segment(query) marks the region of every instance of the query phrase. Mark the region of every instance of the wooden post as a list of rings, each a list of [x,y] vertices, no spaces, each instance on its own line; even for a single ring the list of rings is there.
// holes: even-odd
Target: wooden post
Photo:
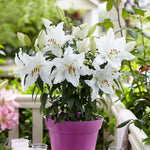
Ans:
[[[40,112],[39,108],[33,108],[32,113],[32,126],[33,124],[32,129],[32,141],[33,139],[32,143],[42,143],[43,137],[43,117],[40,113]]]
[[[20,108],[32,108],[32,122],[33,126],[32,131],[32,142],[35,143],[42,143],[43,137],[43,118],[41,114],[40,113],[40,96],[38,96],[36,101],[33,101],[32,99],[32,95],[18,95],[16,99],[16,103],[17,101],[20,105]],[[19,128],[17,125],[13,130],[9,131],[9,136],[8,134],[9,139],[19,138]],[[20,111],[19,110],[19,108],[16,108],[16,112]]]

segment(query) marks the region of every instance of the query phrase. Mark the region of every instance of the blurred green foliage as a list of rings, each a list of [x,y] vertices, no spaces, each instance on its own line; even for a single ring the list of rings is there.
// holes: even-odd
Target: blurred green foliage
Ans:
[[[56,10],[54,6],[54,4],[56,0],[27,0],[23,1],[19,0],[0,0],[0,43],[4,45],[7,56],[12,55],[10,56],[14,56],[14,52],[20,47],[20,43],[17,37],[17,34],[15,33],[19,32],[17,31],[25,33],[29,35],[31,39],[38,33],[42,26],[42,22],[41,20],[42,18],[53,19],[54,21],[56,14]]]
[[[148,136],[148,138],[144,139],[144,141],[150,144],[150,68],[146,67],[147,66],[150,62],[150,43],[149,45],[150,37],[150,11],[146,10],[140,8],[139,3],[139,1],[134,0],[134,7],[129,9],[124,8],[123,7],[122,12],[120,15],[119,7],[121,0],[101,0],[107,2],[106,7],[107,11],[111,10],[113,6],[115,7],[118,14],[118,16],[122,15],[123,18],[126,24],[124,28],[123,26],[122,28],[120,19],[119,16],[117,21],[118,21],[119,27],[117,32],[120,32],[123,37],[123,31],[121,30],[125,30],[126,36],[126,41],[128,42],[133,41],[137,42],[134,48],[131,52],[135,57],[136,58],[131,61],[123,61],[121,70],[123,82],[121,83],[120,81],[120,89],[116,89],[116,95],[118,96],[118,100],[121,100],[126,107],[126,108],[130,110],[135,114],[138,119],[134,121],[134,124],[141,129],[145,130],[144,131]],[[98,25],[103,25],[105,24],[106,28],[111,26],[111,21],[110,19],[107,26],[107,24],[103,23]],[[145,66],[147,69],[146,71],[141,73],[141,71]],[[124,124],[125,126],[125,121],[122,125]]]
[[[133,9],[132,13],[124,9],[123,8],[124,14],[124,18],[126,18],[128,23],[126,28],[130,29],[131,32],[132,30],[132,34],[127,33],[127,41],[136,41],[136,44],[131,53],[135,55],[135,59],[131,61],[125,61],[123,62],[121,72],[122,70],[124,81],[122,85],[122,90],[116,90],[116,93],[121,101],[123,102],[127,109],[131,110],[136,116],[138,119],[134,121],[134,124],[141,129],[145,130],[144,131],[148,136],[148,138],[144,139],[144,141],[150,144],[150,96],[149,98],[150,92],[150,86],[149,88],[150,81],[150,77],[148,73],[148,67],[146,71],[142,72],[140,71],[144,68],[150,63],[150,47],[149,43],[150,39],[150,27],[149,29],[150,24],[149,20],[150,16],[150,12],[143,10],[137,7]]]

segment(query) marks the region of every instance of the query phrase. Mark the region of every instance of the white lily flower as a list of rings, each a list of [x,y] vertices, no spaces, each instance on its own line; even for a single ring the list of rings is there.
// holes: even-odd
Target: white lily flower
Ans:
[[[108,61],[108,63],[112,65],[112,67],[116,68],[118,70],[120,69],[121,63],[123,59],[125,59],[130,60],[134,58],[134,56],[125,50],[125,48],[126,42],[124,37],[115,39],[113,30],[111,29],[113,28],[110,28],[107,33],[107,36],[105,36],[100,39],[95,39],[95,41],[97,45],[100,55],[99,54],[95,60],[96,61],[100,60],[99,64],[103,64],[104,62]]]
[[[39,52],[34,56],[30,56],[20,51],[18,57],[16,54],[15,61],[18,67],[18,69],[17,73],[18,73],[21,78],[22,76],[22,81],[21,86],[22,84],[23,91],[26,91],[30,85],[34,84],[38,77],[40,76],[43,81],[48,84],[51,85],[51,83],[49,75],[51,70],[52,64],[50,62],[46,61],[41,52]]]
[[[50,25],[51,24],[53,23],[49,20],[44,18],[42,18],[42,21],[45,27],[48,28]]]
[[[79,83],[80,74],[81,75],[88,75],[92,74],[92,71],[87,67],[83,64],[83,62],[85,57],[84,53],[78,54],[73,54],[72,48],[70,47],[68,47],[65,52],[64,54],[64,58],[57,58],[54,60],[55,62],[56,69],[51,73],[52,78],[56,78],[54,80],[54,84],[60,83],[61,82],[65,80],[65,79],[69,82],[73,84],[73,86],[77,87]]]
[[[73,36],[67,35],[65,35],[65,32],[63,30],[63,25],[64,23],[62,22],[60,23],[55,27],[56,26],[50,26],[46,29],[47,33],[47,41],[45,45],[45,48],[43,48],[43,53],[46,53],[47,51],[51,51],[52,53],[58,57],[61,57],[61,52],[62,54],[61,48],[67,41],[72,40]]]
[[[22,50],[21,48],[18,54],[18,56],[16,53],[15,58],[15,63],[17,64],[18,68],[19,69],[15,72],[18,76],[19,74],[19,78],[20,77],[24,75],[24,71],[28,69],[27,67],[30,59],[30,56],[25,53],[22,52]]]
[[[104,68],[106,69],[100,69],[95,71],[93,75],[93,79],[91,80],[86,80],[86,82],[92,89],[92,93],[91,95],[92,101],[96,99],[98,95],[99,90],[102,90],[104,93],[111,94],[113,93],[113,89],[112,88],[111,83],[113,79],[111,72],[111,67],[112,66],[108,65]]]
[[[87,24],[81,24],[80,27],[76,26],[78,27],[73,27],[72,35],[76,38],[82,38],[86,37],[87,34],[89,29],[89,25]]]
[[[77,51],[80,53],[85,52],[85,53],[89,51],[90,50],[89,46],[90,42],[89,38],[86,38],[81,41],[77,41]]]

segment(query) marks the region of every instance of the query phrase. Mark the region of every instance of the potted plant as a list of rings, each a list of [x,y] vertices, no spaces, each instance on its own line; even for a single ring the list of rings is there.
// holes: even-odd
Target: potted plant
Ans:
[[[113,31],[110,27],[106,35],[100,38],[92,35],[98,25],[94,25],[90,29],[88,24],[83,24],[77,27],[73,26],[71,31],[67,32],[63,31],[64,24],[69,26],[73,23],[69,19],[64,16],[64,12],[59,8],[57,7],[58,14],[63,22],[61,22],[57,25],[46,19],[42,19],[46,30],[41,30],[35,41],[31,42],[28,36],[22,33],[17,33],[18,37],[24,46],[15,57],[15,61],[18,67],[17,75],[22,78],[21,83],[23,90],[26,91],[30,85],[35,84],[33,95],[37,88],[41,93],[41,109],[45,115],[45,122],[50,134],[52,150],[58,150],[62,149],[67,150],[94,150],[96,142],[98,131],[101,127],[103,119],[99,114],[98,95],[101,97],[104,93],[108,95],[113,93],[112,82],[120,75],[119,70],[123,59],[129,60],[134,58],[134,56],[125,50],[126,46],[125,38],[121,38],[115,39]]]

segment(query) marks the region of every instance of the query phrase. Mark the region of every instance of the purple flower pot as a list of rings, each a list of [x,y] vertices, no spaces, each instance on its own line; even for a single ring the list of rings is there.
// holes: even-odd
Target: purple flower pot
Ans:
[[[67,121],[59,123],[54,124],[54,120],[51,120],[51,117],[49,117],[48,122],[45,117],[45,121],[46,127],[49,131],[50,138],[52,150],[95,150],[96,143],[97,139],[98,132],[102,125],[103,119],[103,117],[99,116],[101,118],[100,120],[88,121],[77,121],[71,122]]]

